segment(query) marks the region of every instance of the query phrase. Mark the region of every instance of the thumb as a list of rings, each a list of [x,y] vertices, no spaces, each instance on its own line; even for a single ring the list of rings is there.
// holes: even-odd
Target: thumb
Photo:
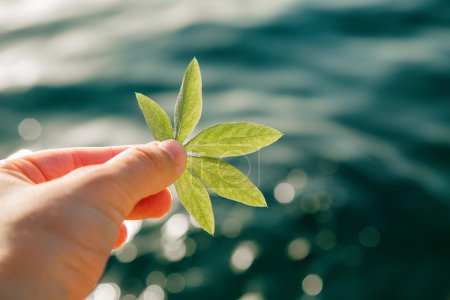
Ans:
[[[121,215],[121,217],[125,217],[139,200],[145,197],[158,193],[174,182],[182,173],[186,165],[186,153],[183,147],[175,140],[168,140],[161,142],[155,142],[130,148],[122,152],[105,163],[81,170],[76,174],[71,174],[64,179],[70,181],[69,186],[73,186],[80,197],[80,200],[90,202],[105,212],[113,209]]]

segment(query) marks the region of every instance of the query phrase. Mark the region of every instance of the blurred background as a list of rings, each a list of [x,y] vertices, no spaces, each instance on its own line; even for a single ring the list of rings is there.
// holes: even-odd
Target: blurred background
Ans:
[[[171,213],[163,219],[127,223],[133,236],[125,246],[113,253],[101,282],[89,298],[96,300],[229,299],[252,300],[279,299],[320,300],[333,299],[450,299],[450,27],[450,8],[446,0],[280,0],[276,1],[236,0],[73,1],[63,0],[0,0],[0,157],[57,147],[114,145],[149,142],[151,138],[134,97],[134,92],[146,93],[172,113],[184,69],[195,55],[202,68],[204,87],[204,111],[198,130],[225,121],[252,121],[275,127],[286,134],[279,142],[255,154],[233,161],[257,183],[267,198],[269,209],[251,208],[222,198],[212,197],[216,221],[216,236],[212,237],[199,230],[175,199]]]

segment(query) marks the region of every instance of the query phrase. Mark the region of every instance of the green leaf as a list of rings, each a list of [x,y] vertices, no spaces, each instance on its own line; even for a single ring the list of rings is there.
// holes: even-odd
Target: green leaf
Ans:
[[[148,97],[140,93],[136,93],[136,97],[140,108],[143,114],[146,121],[148,127],[156,140],[161,141],[169,139],[173,139],[173,130],[170,119],[166,112],[154,101]]]
[[[180,202],[206,232],[214,235],[214,217],[210,198],[205,185],[212,191],[223,197],[252,206],[267,207],[266,202],[262,193],[242,172],[216,157],[238,156],[254,152],[273,143],[281,137],[282,133],[270,127],[246,122],[237,122],[219,124],[206,129],[185,144],[185,150],[204,156],[188,156],[188,167],[174,184],[179,198]],[[167,114],[156,102],[141,94],[136,93],[138,102],[149,128],[156,140],[164,140],[174,138],[183,143],[193,131],[199,120],[202,112],[202,80],[198,61],[194,58],[190,63],[185,72],[175,108],[174,121],[174,130]]]
[[[200,180],[191,173],[187,168],[184,172],[174,184],[180,201],[186,209],[203,229],[212,235],[214,234],[214,218],[210,198],[208,192]]]
[[[202,83],[200,69],[197,60],[194,58],[186,69],[183,80],[177,100],[175,110],[175,137],[178,141],[182,142],[192,133],[200,118],[202,111]]]
[[[207,187],[217,194],[223,197],[252,206],[263,207],[267,207],[265,199],[261,192],[243,173],[231,165],[224,161],[219,159],[206,157],[200,157],[188,156],[188,166],[192,168],[197,176],[198,176]]]
[[[204,130],[188,142],[185,146],[186,150],[207,156],[214,157],[220,157],[239,156],[254,152],[277,141],[283,134],[279,131],[269,127],[249,122],[232,122],[215,125]]]

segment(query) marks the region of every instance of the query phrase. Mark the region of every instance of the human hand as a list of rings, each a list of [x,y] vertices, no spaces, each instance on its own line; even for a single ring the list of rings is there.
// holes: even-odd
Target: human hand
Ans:
[[[153,142],[146,145],[97,148],[78,148],[42,151],[19,159],[3,161],[0,165],[0,299],[84,299],[95,286],[101,275],[114,245],[118,246],[126,239],[126,230],[122,222],[126,219],[139,219],[163,216],[170,209],[171,197],[170,193],[166,188],[184,171],[186,164],[186,154],[183,148],[178,142],[172,140],[161,142]]]

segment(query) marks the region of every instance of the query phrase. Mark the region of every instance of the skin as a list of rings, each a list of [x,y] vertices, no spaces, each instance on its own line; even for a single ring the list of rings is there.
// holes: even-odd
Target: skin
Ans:
[[[0,299],[84,299],[96,285],[104,269],[112,249],[121,245],[126,238],[126,230],[122,222],[126,219],[160,218],[170,210],[171,196],[167,188],[183,171],[186,165],[186,154],[182,146],[174,140],[161,142],[154,142],[146,145],[93,148],[77,148],[41,151],[19,159],[2,161],[0,167]]]

